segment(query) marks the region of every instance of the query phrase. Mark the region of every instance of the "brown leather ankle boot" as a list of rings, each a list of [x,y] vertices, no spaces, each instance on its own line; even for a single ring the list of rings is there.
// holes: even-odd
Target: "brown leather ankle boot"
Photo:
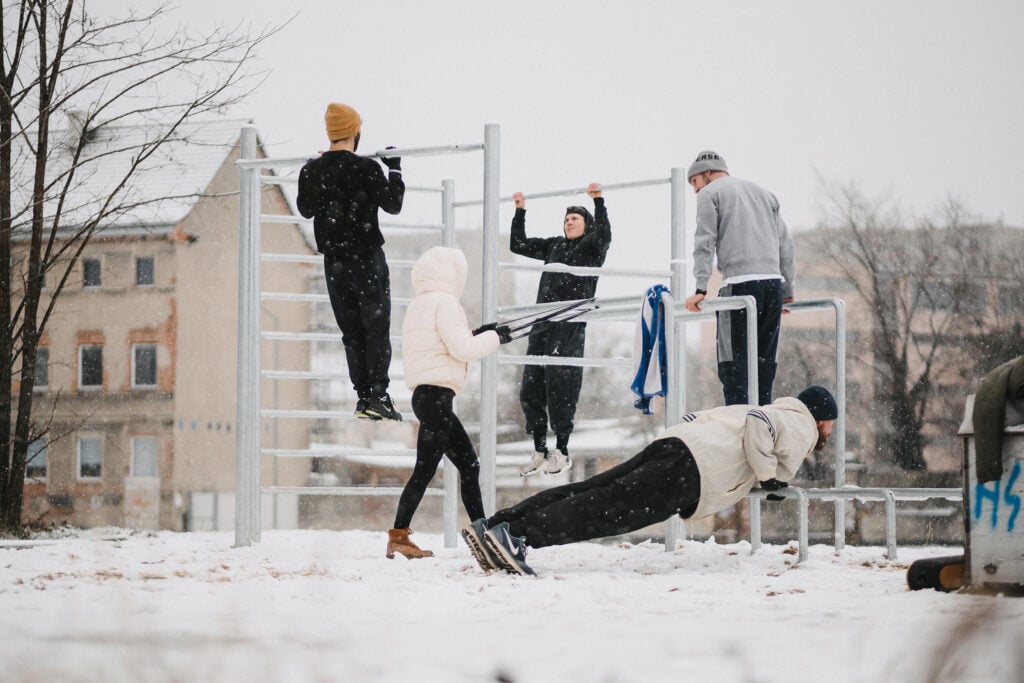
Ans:
[[[389,530],[388,534],[389,538],[387,547],[386,556],[389,559],[393,559],[395,551],[409,559],[414,559],[433,556],[432,551],[421,549],[409,539],[410,529],[406,528],[401,529],[395,528]]]

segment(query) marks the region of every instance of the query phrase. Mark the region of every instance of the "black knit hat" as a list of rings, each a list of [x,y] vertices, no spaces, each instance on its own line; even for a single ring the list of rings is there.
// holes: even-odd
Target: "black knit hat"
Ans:
[[[566,210],[566,215],[573,213],[581,215],[585,219],[586,230],[589,230],[593,226],[594,218],[590,211],[586,208],[582,206],[569,206]]]
[[[837,404],[832,394],[826,389],[817,385],[811,385],[798,394],[797,398],[805,404],[810,412],[815,421],[825,421],[838,419],[838,409]]]

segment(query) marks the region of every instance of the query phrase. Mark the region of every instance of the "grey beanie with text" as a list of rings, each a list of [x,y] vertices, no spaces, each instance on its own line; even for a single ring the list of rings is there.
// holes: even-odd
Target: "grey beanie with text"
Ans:
[[[695,176],[708,171],[718,171],[727,172],[728,170],[725,160],[715,152],[710,150],[706,150],[699,153],[694,161],[690,166],[687,173],[687,180]]]

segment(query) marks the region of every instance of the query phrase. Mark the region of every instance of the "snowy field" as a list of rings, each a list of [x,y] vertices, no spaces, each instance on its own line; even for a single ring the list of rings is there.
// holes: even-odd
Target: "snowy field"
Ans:
[[[27,548],[0,547],[0,678],[6,683],[29,681],[189,681],[476,682],[487,681],[600,683],[698,681],[702,683],[980,681],[999,683],[1024,680],[1024,599],[907,590],[905,569],[916,558],[954,554],[958,549],[900,547],[898,561],[888,562],[880,547],[848,548],[837,556],[829,546],[814,546],[806,563],[795,563],[795,547],[767,546],[751,557],[748,545],[687,541],[671,554],[659,544],[582,544],[533,550],[527,558],[540,576],[484,575],[465,548],[444,549],[440,535],[418,534],[413,538],[438,554],[427,560],[384,559],[385,532],[269,531],[253,547],[232,548],[232,533],[135,533],[106,529]]]

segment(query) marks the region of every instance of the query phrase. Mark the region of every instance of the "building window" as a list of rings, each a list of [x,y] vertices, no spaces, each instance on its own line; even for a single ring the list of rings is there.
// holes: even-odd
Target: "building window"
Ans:
[[[133,346],[132,361],[132,386],[136,388],[149,388],[157,386],[157,347],[153,344],[141,344]]]
[[[102,460],[101,441],[99,437],[91,436],[81,436],[78,440],[78,477],[81,479],[100,479],[102,468]]]
[[[101,287],[101,262],[99,258],[87,258],[83,260],[83,287],[88,288]]]
[[[136,286],[142,287],[154,285],[155,278],[154,267],[154,258],[151,256],[141,256],[136,258],[135,279]]]
[[[103,382],[103,361],[102,346],[95,345],[79,346],[79,388],[102,388]]]
[[[131,471],[131,476],[137,478],[154,478],[158,477],[157,466],[157,440],[153,437],[133,437],[131,443],[132,452]]]
[[[38,346],[36,352],[36,360],[34,374],[34,389],[38,391],[46,391],[49,385],[48,380],[49,351],[48,347]]]
[[[47,472],[48,451],[47,444],[44,439],[38,439],[29,444],[26,456],[26,462],[25,479],[45,480]]]

